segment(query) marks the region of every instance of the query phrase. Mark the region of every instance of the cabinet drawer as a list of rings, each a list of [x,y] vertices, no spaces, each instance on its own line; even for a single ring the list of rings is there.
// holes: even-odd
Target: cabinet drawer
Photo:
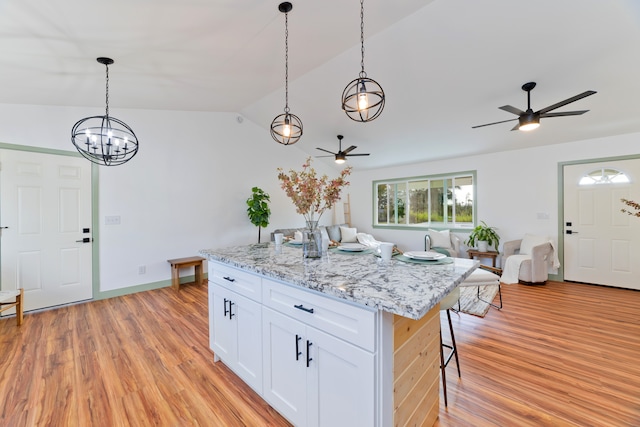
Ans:
[[[376,310],[356,306],[346,301],[336,300],[299,287],[284,284],[267,279],[263,279],[262,285],[263,295],[262,300],[264,305],[293,318],[367,350],[373,352],[375,345],[375,322]]]
[[[208,269],[209,276],[209,280],[217,284],[257,302],[261,302],[262,293],[261,292],[261,285],[262,279],[258,276],[252,274],[233,267],[210,261]]]

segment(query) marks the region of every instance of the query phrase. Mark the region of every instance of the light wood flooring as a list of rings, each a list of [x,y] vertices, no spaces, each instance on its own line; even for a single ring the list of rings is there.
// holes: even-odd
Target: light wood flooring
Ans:
[[[215,363],[208,347],[207,286],[182,285],[179,292],[167,288],[25,315],[24,326],[16,327],[14,317],[0,319],[0,426],[285,426],[290,425],[221,363]],[[453,363],[448,368],[448,409],[441,402],[439,426],[640,426],[640,292],[584,285],[550,282],[544,286],[507,285],[503,287],[504,310],[491,309],[485,319],[465,314],[452,315],[461,359],[462,379],[457,378]]]

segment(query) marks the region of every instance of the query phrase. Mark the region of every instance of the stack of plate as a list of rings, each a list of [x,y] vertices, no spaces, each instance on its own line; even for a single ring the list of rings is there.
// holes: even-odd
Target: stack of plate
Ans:
[[[409,252],[404,252],[404,255],[408,258],[417,260],[434,261],[446,258],[447,256],[441,253],[436,252],[432,251],[411,251]]]
[[[339,250],[351,252],[359,252],[363,251],[368,248],[367,246],[357,243],[344,243],[337,247],[338,251]]]

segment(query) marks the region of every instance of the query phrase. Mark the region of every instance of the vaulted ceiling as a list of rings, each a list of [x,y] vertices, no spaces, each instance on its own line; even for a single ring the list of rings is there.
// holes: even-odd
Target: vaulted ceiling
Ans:
[[[640,54],[640,7],[635,0],[540,0],[533,2],[506,0],[365,0],[365,68],[369,76],[381,84],[387,96],[386,108],[378,119],[366,124],[352,122],[340,109],[341,90],[360,73],[360,3],[356,0],[293,1],[293,10],[289,14],[289,107],[304,123],[304,136],[296,146],[312,155],[322,154],[315,147],[337,150],[336,134],[344,134],[344,146],[355,145],[372,156],[348,159],[355,168],[368,168],[561,143],[640,131]],[[110,111],[116,118],[121,108],[234,112],[264,128],[264,143],[278,145],[269,135],[270,121],[284,109],[284,16],[278,10],[279,1],[249,0],[115,0],[91,3],[85,0],[1,0],[0,5],[0,103],[7,103],[104,107],[104,67],[94,60],[103,55],[116,60],[110,68]],[[526,110],[526,93],[519,88],[528,81],[538,82],[530,97],[534,111],[590,89],[598,93],[557,110],[591,110],[580,116],[542,119],[540,128],[532,132],[510,131],[514,122],[471,130],[471,126],[516,117],[497,108],[506,104]]]

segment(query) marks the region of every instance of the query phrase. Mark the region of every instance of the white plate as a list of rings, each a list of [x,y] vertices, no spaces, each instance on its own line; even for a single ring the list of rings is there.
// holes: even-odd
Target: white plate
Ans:
[[[337,249],[344,251],[355,252],[359,252],[364,250],[368,248],[367,247],[361,244],[355,243],[346,243],[337,247],[339,248]]]
[[[303,243],[302,241],[294,240],[289,240],[288,243],[294,245],[302,245]]]
[[[411,252],[405,252],[404,255],[409,258],[413,259],[422,260],[439,260],[447,257],[446,255],[437,252],[429,251],[413,251]]]

